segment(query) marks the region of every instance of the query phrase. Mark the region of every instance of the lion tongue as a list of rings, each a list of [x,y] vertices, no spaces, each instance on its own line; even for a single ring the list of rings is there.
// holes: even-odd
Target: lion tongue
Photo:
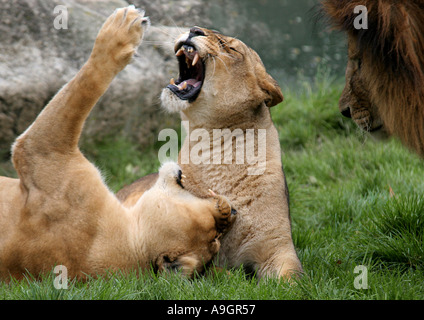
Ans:
[[[198,87],[196,86],[200,85],[201,81],[197,81],[196,79],[188,79],[187,81],[186,79],[187,84],[191,85],[195,87]]]
[[[201,85],[202,82],[194,79],[189,79],[178,85],[176,85],[175,81],[173,78],[170,80],[170,84],[175,86],[179,88],[179,90],[183,90],[188,87],[186,86],[189,85],[190,85],[196,88]]]

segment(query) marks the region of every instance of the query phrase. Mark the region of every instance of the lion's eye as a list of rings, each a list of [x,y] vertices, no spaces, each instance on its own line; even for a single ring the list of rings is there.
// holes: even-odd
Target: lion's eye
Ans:
[[[350,58],[350,62],[352,66],[354,71],[359,70],[361,67],[362,62],[360,58],[356,58],[357,57],[353,58]]]
[[[193,36],[191,37],[200,36],[204,36],[206,35],[204,31],[196,27],[194,27],[190,29],[190,34]]]
[[[230,50],[235,52],[239,54],[243,57],[244,57],[243,53],[233,47],[229,47]]]
[[[223,38],[217,37],[219,45],[220,45],[220,47],[225,49],[227,47],[226,43],[227,42],[222,39]]]

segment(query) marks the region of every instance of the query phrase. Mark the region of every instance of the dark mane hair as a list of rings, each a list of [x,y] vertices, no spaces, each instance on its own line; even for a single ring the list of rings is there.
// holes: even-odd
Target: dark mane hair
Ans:
[[[374,62],[383,63],[387,72],[404,75],[406,79],[412,80],[414,85],[424,85],[424,76],[423,72],[424,62],[424,1],[419,0],[323,0],[322,7],[331,24],[338,29],[347,32],[357,40],[358,48],[363,55],[373,58]],[[364,5],[368,11],[368,29],[355,29],[354,20],[359,15],[354,13],[354,8],[359,5]]]
[[[321,12],[331,26],[348,34],[350,39],[355,42],[363,63],[362,76],[366,78],[369,91],[374,103],[378,106],[380,114],[389,132],[396,135],[407,145],[424,156],[424,0],[322,0],[321,5]],[[360,5],[366,6],[368,15],[368,29],[355,29],[354,22],[359,14],[354,12],[354,8]]]

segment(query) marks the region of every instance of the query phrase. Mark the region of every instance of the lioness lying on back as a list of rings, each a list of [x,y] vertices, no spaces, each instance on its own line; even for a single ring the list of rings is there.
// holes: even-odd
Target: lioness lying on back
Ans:
[[[158,270],[166,268],[181,269],[184,274],[191,275],[195,271],[201,271],[217,252],[220,245],[217,237],[232,223],[231,207],[225,198],[214,194],[208,199],[197,198],[182,188],[180,167],[174,163],[166,163],[160,170],[159,177],[153,188],[146,193],[130,208],[124,208],[103,182],[100,173],[79,151],[78,142],[84,122],[93,106],[106,90],[113,79],[130,61],[141,39],[148,21],[141,12],[131,6],[116,11],[106,20],[98,35],[90,58],[73,79],[59,91],[34,122],[16,141],[13,147],[13,160],[19,179],[0,177],[0,279],[7,279],[11,276],[19,278],[27,271],[36,276],[41,272],[50,271],[56,265],[65,265],[70,277],[82,277],[86,274],[96,276],[106,271],[119,269],[125,271],[138,267],[147,268],[151,265]]]

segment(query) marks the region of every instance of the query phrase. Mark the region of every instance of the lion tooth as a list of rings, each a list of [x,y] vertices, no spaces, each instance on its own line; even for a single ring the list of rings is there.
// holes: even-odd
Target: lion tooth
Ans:
[[[174,78],[171,78],[170,83],[171,85],[175,85],[175,81]]]
[[[180,56],[184,54],[184,47],[182,47],[176,52],[176,56]]]
[[[178,85],[179,90],[183,90],[187,88],[187,83],[185,80],[183,83]]]
[[[192,66],[195,66],[197,63],[199,59],[199,55],[196,51],[196,53],[193,59]]]

